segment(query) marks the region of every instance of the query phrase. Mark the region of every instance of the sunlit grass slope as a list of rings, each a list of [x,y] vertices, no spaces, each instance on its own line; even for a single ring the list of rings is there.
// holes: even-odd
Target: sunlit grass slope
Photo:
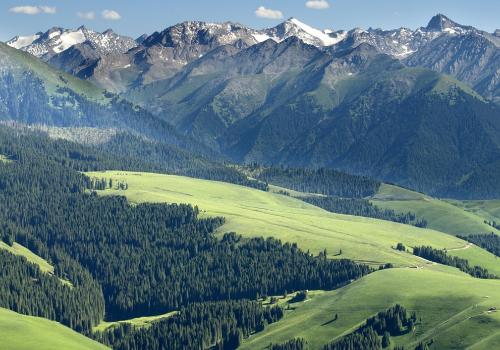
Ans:
[[[105,95],[103,90],[98,88],[88,81],[79,79],[72,75],[60,71],[52,67],[46,63],[27,53],[10,47],[4,43],[0,42],[0,63],[5,66],[13,67],[15,73],[20,74],[29,71],[33,73],[42,79],[46,90],[49,95],[59,94],[58,88],[68,88],[79,94],[80,94],[91,100],[102,103],[107,103],[108,99]]]
[[[478,280],[464,274],[457,273],[450,268],[441,267],[440,271],[425,268],[421,269],[392,269],[375,272],[345,287],[335,291],[313,293],[311,299],[305,302],[290,304],[295,310],[285,311],[285,318],[277,323],[270,325],[262,332],[252,336],[244,342],[242,349],[264,349],[271,343],[280,343],[296,337],[301,337],[307,339],[311,349],[321,349],[322,345],[352,331],[368,317],[397,303],[403,305],[411,311],[416,311],[419,321],[413,333],[392,339],[393,343],[406,345],[410,350],[420,341],[434,339],[434,349],[464,349],[471,346],[475,349],[500,349],[500,312],[487,312],[492,307],[500,308],[500,280]],[[333,321],[336,313],[339,319]]]
[[[5,242],[0,241],[0,248],[9,252],[15,255],[21,256],[25,258],[29,262],[38,266],[41,271],[53,275],[54,273],[54,268],[51,264],[41,257],[37,255],[27,248],[15,242],[14,242],[12,246],[7,245]],[[71,287],[72,283],[66,279],[58,278],[62,283],[67,285]]]
[[[9,163],[11,162],[7,156],[0,154],[0,163]]]
[[[500,200],[474,200],[468,201],[448,200],[448,202],[454,205],[483,218],[489,221],[495,221],[500,225]],[[490,227],[490,231],[492,230]]]
[[[6,250],[15,255],[22,256],[26,258],[30,262],[34,264],[38,265],[41,271],[46,273],[53,274],[54,272],[54,267],[47,262],[46,260],[35,254],[30,250],[23,246],[19,244],[14,242],[12,247],[1,241],[0,242],[0,249]]]
[[[92,340],[58,323],[41,318],[22,315],[0,307],[0,349],[5,350],[30,350],[34,349],[41,350],[54,350],[58,349],[71,350],[99,350],[110,349],[103,345]]]
[[[399,252],[392,248],[400,241],[409,247],[420,245],[431,245],[437,248],[457,249],[465,246],[466,242],[445,233],[380,220],[344,215],[334,214],[290,197],[226,183],[175,176],[155,174],[112,171],[106,172],[88,173],[92,177],[104,177],[124,181],[128,184],[128,191],[108,190],[100,194],[113,195],[125,195],[133,203],[153,202],[186,203],[198,206],[204,215],[226,217],[226,224],[219,230],[220,234],[233,231],[248,237],[258,236],[275,237],[287,242],[297,242],[302,249],[317,253],[326,249],[330,257],[342,257],[375,264],[390,262],[400,266],[421,265],[422,261],[410,254]],[[468,249],[476,250],[480,248],[472,247]]]
[[[168,318],[177,314],[177,311],[173,311],[165,314],[153,316],[148,316],[135,318],[126,320],[109,322],[103,321],[97,326],[93,330],[97,332],[101,332],[105,331],[110,328],[117,326],[121,324],[129,324],[135,327],[139,327],[140,328],[144,327],[148,327],[154,322],[162,320]]]
[[[376,205],[383,208],[392,209],[398,212],[406,212],[410,211],[427,220],[429,228],[452,234],[466,235],[476,233],[485,233],[494,232],[500,235],[499,231],[484,223],[485,218],[477,214],[471,210],[467,211],[460,207],[444,201],[416,192],[408,190],[392,185],[383,184],[377,194],[370,200]],[[500,216],[500,201],[496,201],[498,205],[498,213]],[[484,203],[490,201],[481,201]]]

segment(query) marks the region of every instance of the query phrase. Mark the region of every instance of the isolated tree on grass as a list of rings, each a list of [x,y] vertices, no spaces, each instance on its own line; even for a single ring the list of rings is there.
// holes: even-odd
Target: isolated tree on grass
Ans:
[[[389,332],[385,331],[383,336],[382,339],[382,347],[385,348],[389,347],[390,345],[390,336]]]

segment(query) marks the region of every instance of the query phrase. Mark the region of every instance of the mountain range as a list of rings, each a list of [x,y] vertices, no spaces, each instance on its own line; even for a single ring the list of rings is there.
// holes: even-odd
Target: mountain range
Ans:
[[[56,28],[32,36],[12,38],[7,44],[32,55],[21,55],[30,62],[18,71],[7,65],[1,68],[3,82],[0,86],[0,98],[3,118],[60,125],[118,126],[166,142],[185,146],[197,140],[199,152],[203,147],[218,155],[240,163],[254,162],[302,167],[328,167],[371,176],[437,195],[474,198],[498,196],[500,189],[495,183],[500,167],[500,35],[456,23],[443,15],[437,15],[424,27],[413,30],[406,28],[390,30],[356,28],[348,31],[318,30],[292,18],[273,28],[257,30],[230,22],[218,24],[189,21],[134,39],[119,35],[110,30],[100,33],[82,27],[76,30]],[[45,86],[46,93],[29,109],[21,104],[15,108],[8,101],[26,98],[25,86],[35,87],[40,82]],[[88,119],[88,108],[76,98],[92,90],[103,102],[91,102],[92,108],[99,106],[99,118]],[[4,45],[0,47],[0,61],[15,62],[11,57],[22,54]],[[72,86],[86,86],[82,91]],[[72,76],[89,81],[73,80]]]
[[[427,26],[413,30],[406,28],[390,30],[356,28],[348,31],[319,30],[305,24],[293,17],[273,28],[257,30],[229,22],[220,24],[190,21],[171,26],[160,32],[142,36],[135,40],[115,34],[111,29],[100,33],[81,27],[76,30],[53,28],[46,32],[23,37],[16,37],[7,42],[11,46],[32,53],[59,68],[82,78],[92,80],[99,86],[114,92],[123,92],[131,88],[168,78],[205,54],[222,45],[231,45],[241,50],[269,39],[280,42],[294,36],[306,43],[331,52],[341,51],[365,43],[372,45],[380,52],[401,60],[408,66],[423,66],[439,72],[452,75],[465,82],[485,96],[498,102],[500,98],[499,85],[499,57],[500,37],[498,32],[488,33],[470,26],[461,25],[440,14],[432,18]]]

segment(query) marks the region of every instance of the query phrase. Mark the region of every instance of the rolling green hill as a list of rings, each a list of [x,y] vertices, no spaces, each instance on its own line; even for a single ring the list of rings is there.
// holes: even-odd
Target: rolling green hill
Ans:
[[[322,51],[295,38],[291,38],[279,43],[268,41],[237,51],[222,47],[187,65],[174,77],[132,90],[126,96],[171,123],[180,131],[205,142],[238,162],[318,168],[323,167],[345,170],[350,173],[367,175],[436,195],[462,199],[495,198],[500,195],[500,188],[497,181],[500,158],[500,109],[483,98],[468,86],[451,77],[423,68],[405,68],[400,61],[381,54],[367,43],[334,54]]]
[[[488,221],[495,221],[500,224],[500,200],[485,200],[469,201],[447,200],[450,203],[466,211],[474,214],[481,217]]]
[[[2,308],[0,308],[0,349],[5,350],[30,350],[34,349],[41,350],[53,350],[57,349],[74,350],[104,350],[109,348],[86,337],[58,323],[41,318],[22,315]]]
[[[495,202],[500,213],[500,203],[493,201],[463,202],[467,204],[462,207],[451,204],[446,201],[437,199],[433,197],[392,185],[383,184],[376,195],[371,198],[371,202],[376,205],[383,208],[395,210],[397,212],[406,212],[410,211],[427,220],[429,228],[456,235],[466,235],[476,233],[485,233],[494,232],[500,235],[500,231],[484,223],[485,216],[481,214],[478,202],[495,211]],[[470,210],[465,210],[466,205],[470,206]],[[458,201],[452,203],[463,203]],[[474,210],[476,204],[478,209]]]
[[[437,272],[431,268],[423,269],[393,269],[375,272],[336,291],[310,293],[311,298],[305,302],[291,304],[294,310],[286,312],[285,318],[246,340],[241,349],[266,349],[270,343],[280,343],[296,337],[301,337],[307,340],[312,349],[320,349],[322,345],[351,331],[367,318],[386,308],[398,303],[417,313],[417,326],[414,332],[400,337],[392,338],[393,343],[407,345],[410,350],[421,341],[434,339],[433,349],[461,349],[468,348],[489,350],[500,347],[500,312],[487,312],[491,307],[500,308],[500,281],[474,279],[469,276],[455,273],[446,267]],[[338,314],[338,319],[333,321],[335,314]]]
[[[159,119],[142,109],[85,81],[51,67],[39,59],[27,53],[10,47],[4,43],[0,43],[0,64],[2,68],[0,72],[0,120],[6,120],[30,124],[42,124],[47,126],[111,128],[131,132],[170,144],[178,145],[201,153],[203,148],[194,141],[181,136],[167,123]]]
[[[127,191],[109,190],[100,193],[108,195],[125,195],[132,203],[153,202],[186,203],[198,206],[204,215],[226,217],[226,224],[219,229],[220,233],[234,231],[246,237],[263,236],[268,237],[273,236],[287,242],[296,242],[302,248],[316,254],[326,249],[329,256],[347,258],[375,265],[390,262],[399,266],[420,266],[423,262],[418,258],[406,253],[401,253],[393,248],[399,241],[410,247],[420,245],[431,245],[436,248],[457,249],[467,247],[467,242],[447,234],[441,232],[380,220],[331,213],[290,197],[225,183],[175,176],[155,174],[114,171],[88,173],[89,176],[100,178],[104,177],[126,182],[128,186]],[[475,246],[471,246],[466,252],[477,252],[476,259],[470,261],[474,264],[486,265],[493,268],[491,272],[500,274],[500,269],[494,256]]]
[[[58,70],[29,54],[23,51],[14,49],[0,41],[0,61],[4,69],[8,69],[17,79],[27,72],[31,72],[43,80],[46,92],[50,95],[65,95],[59,90],[62,88],[68,88],[77,93],[99,103],[106,104],[110,102],[110,98],[105,96],[103,89],[98,88],[88,81],[79,79],[71,75]]]
[[[391,262],[402,268],[378,271],[338,290],[330,291],[311,291],[308,301],[290,304],[291,310],[286,310],[284,319],[245,340],[241,349],[266,349],[270,343],[280,343],[296,337],[304,337],[313,349],[319,349],[325,344],[352,331],[368,317],[397,303],[401,304],[421,317],[414,332],[392,339],[393,343],[413,347],[420,342],[433,340],[435,349],[456,348],[492,349],[500,345],[500,313],[488,311],[500,307],[500,281],[475,279],[454,268],[431,263],[407,253],[399,252],[390,247],[401,241],[408,246],[424,244],[447,249],[450,254],[467,258],[472,263],[487,267],[493,273],[500,274],[500,264],[495,256],[446,233],[378,220],[330,213],[291,197],[223,183],[175,176],[130,172],[111,171],[87,174],[93,177],[103,177],[126,182],[128,190],[107,190],[101,195],[125,195],[132,203],[153,202],[186,203],[199,206],[203,215],[226,217],[226,223],[219,232],[234,231],[246,236],[274,236],[288,242],[297,242],[300,247],[316,253],[325,248],[333,259],[342,250],[341,256],[374,264]],[[424,201],[424,196],[411,191],[384,185],[378,195],[379,200],[397,194],[400,201]],[[427,197],[433,206],[459,209],[449,204]],[[285,307],[290,297],[277,302]],[[334,314],[338,314],[338,319],[334,321]],[[463,215],[464,224],[468,217]]]

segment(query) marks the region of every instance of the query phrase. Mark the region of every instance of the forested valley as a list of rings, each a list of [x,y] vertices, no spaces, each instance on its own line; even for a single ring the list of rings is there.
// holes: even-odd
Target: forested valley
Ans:
[[[219,240],[212,234],[224,221],[223,217],[199,218],[199,209],[188,205],[146,204],[131,206],[123,197],[97,197],[91,188],[91,180],[78,171],[108,168],[129,168],[134,166],[118,157],[107,157],[105,153],[96,154],[90,149],[65,141],[52,141],[43,136],[3,130],[0,140],[0,154],[6,155],[9,161],[0,163],[0,223],[3,241],[10,246],[15,242],[21,244],[54,266],[54,274],[44,273],[24,259],[0,251],[2,260],[9,261],[8,267],[0,273],[0,306],[22,313],[44,317],[58,321],[78,331],[121,349],[141,349],[147,344],[149,348],[188,349],[210,345],[223,349],[234,349],[242,338],[281,318],[282,312],[278,306],[264,307],[255,301],[260,297],[308,289],[335,289],[371,272],[370,268],[345,259],[332,260],[301,251],[295,244],[282,243],[274,238],[242,240],[237,233],[227,233]],[[138,330],[124,326],[103,334],[93,335],[92,328],[104,319],[109,321],[163,313],[178,310],[176,315],[145,330]],[[175,341],[167,336],[176,333]]]

